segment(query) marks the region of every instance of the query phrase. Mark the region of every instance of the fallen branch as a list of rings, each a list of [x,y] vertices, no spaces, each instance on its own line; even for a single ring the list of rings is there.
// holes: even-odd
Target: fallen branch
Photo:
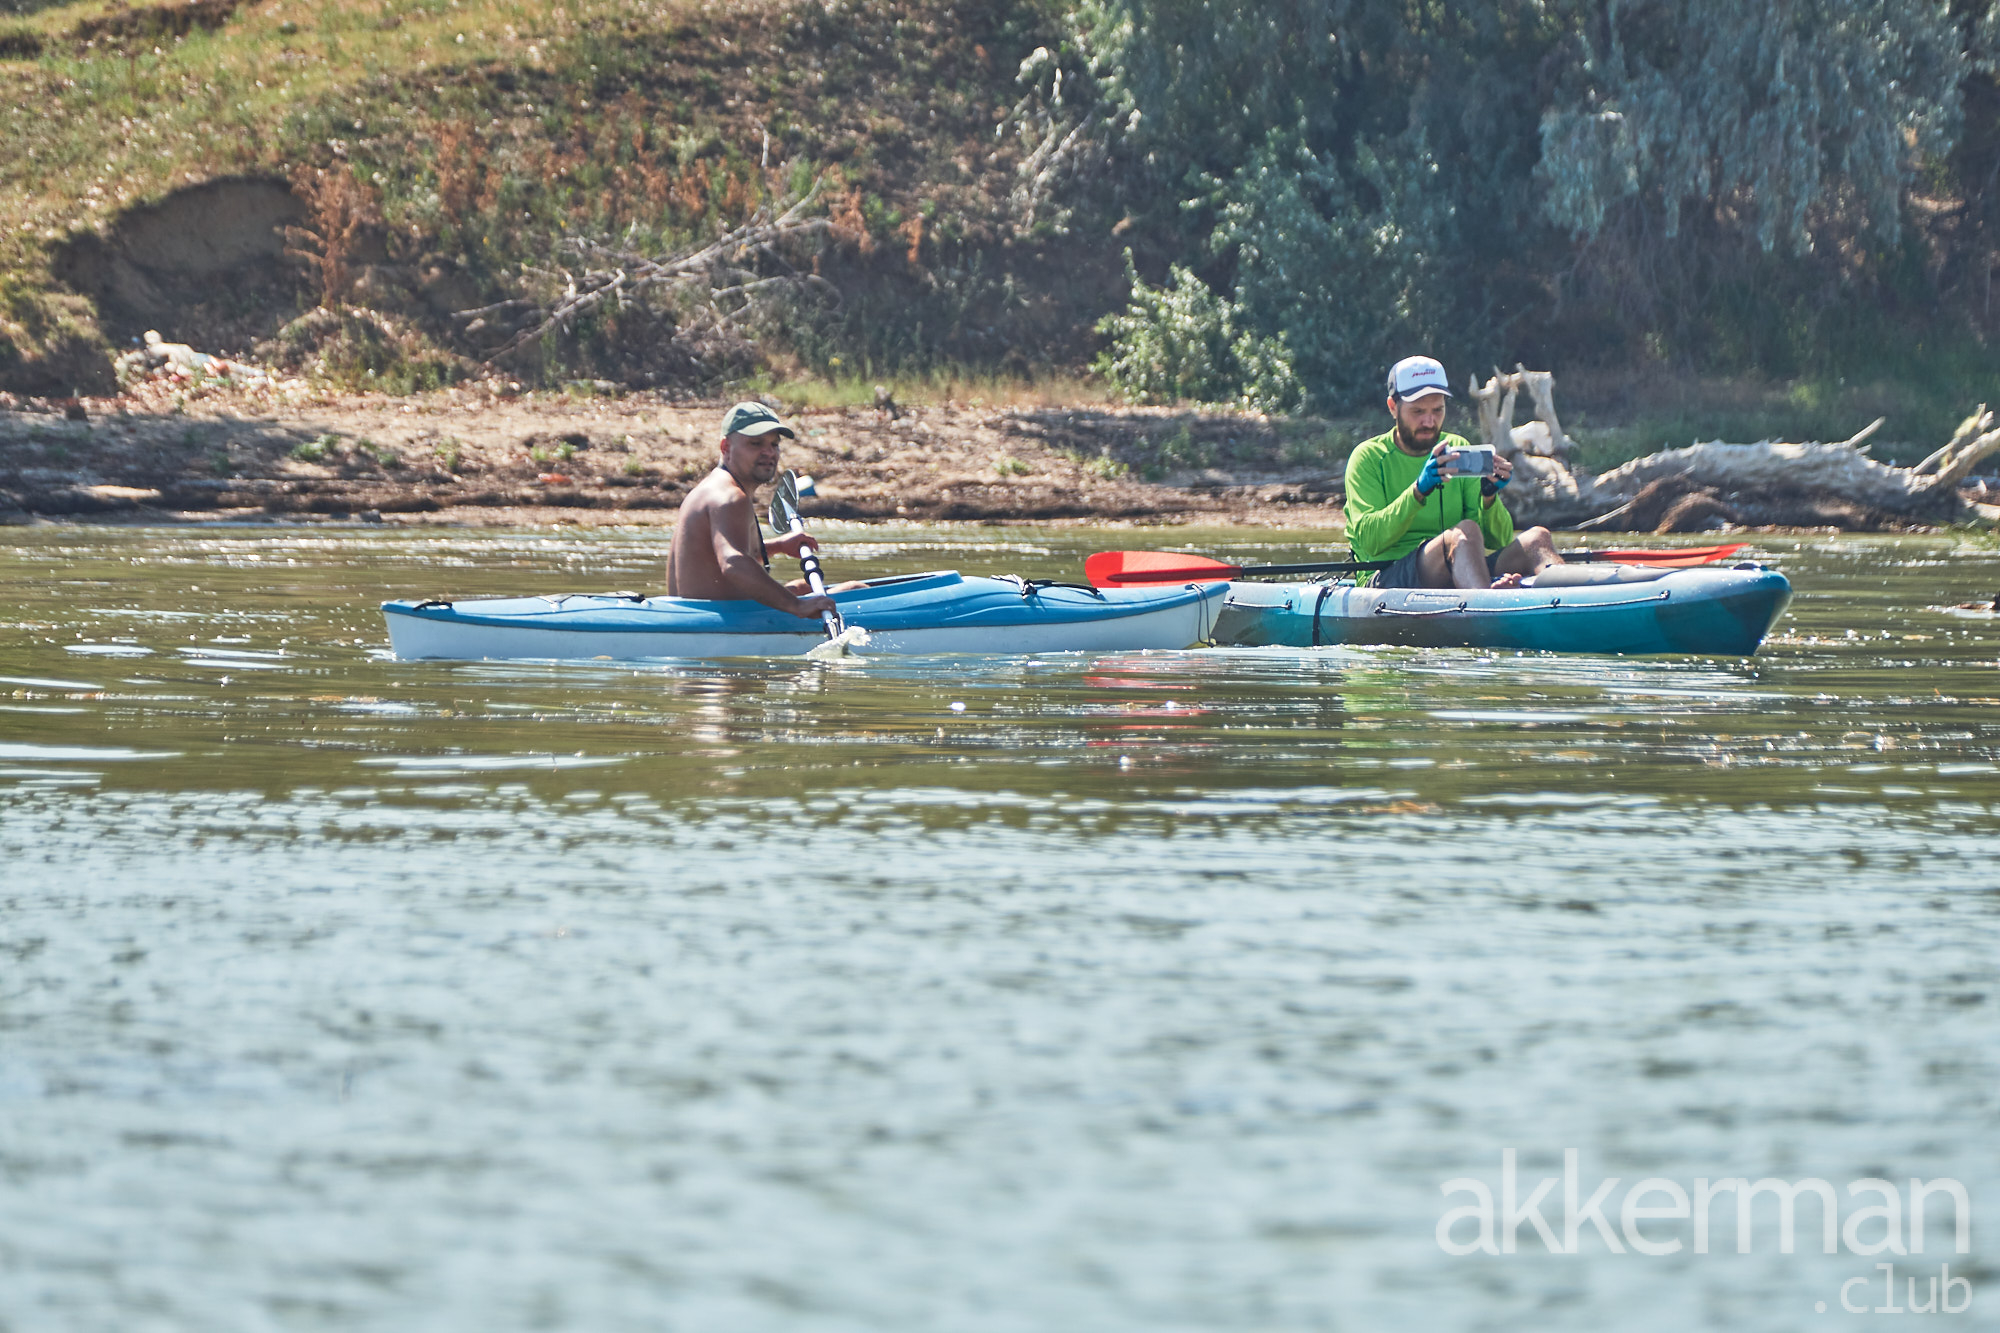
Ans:
[[[669,308],[684,315],[673,337],[677,343],[695,343],[717,336],[742,338],[744,325],[780,292],[804,288],[833,289],[822,278],[796,270],[784,257],[782,247],[830,228],[828,218],[806,216],[820,193],[819,180],[801,198],[760,209],[747,220],[716,239],[663,256],[648,256],[622,245],[584,238],[564,238],[558,252],[575,254],[582,262],[577,269],[526,270],[560,287],[560,295],[548,303],[516,298],[453,314],[473,334],[498,315],[516,326],[505,342],[484,357],[489,366],[556,331],[568,332],[580,321],[605,308],[624,309],[635,304]]]
[[[1894,467],[1867,456],[1867,443],[1884,424],[1880,418],[1841,443],[1764,441],[1752,444],[1705,442],[1654,453],[1597,476],[1563,460],[1570,443],[1555,418],[1551,375],[1518,368],[1469,387],[1478,408],[1485,441],[1513,457],[1514,477],[1506,498],[1517,522],[1606,531],[1693,531],[1724,523],[1867,528],[1903,522],[1933,523],[1989,518],[1978,498],[1959,495],[1959,486],[1986,459],[2000,452],[2000,428],[1984,404],[1960,425],[1949,442],[1913,467]],[[1522,388],[1535,398],[1537,421],[1511,428],[1511,405]]]
[[[1946,517],[1960,506],[1956,486],[1984,459],[2000,451],[2000,430],[1993,429],[1994,417],[1981,406],[1946,446],[1912,468],[1881,464],[1849,444],[1766,442],[1752,444],[1700,443],[1635,460],[1593,479],[1592,496],[1607,507],[1630,500],[1649,483],[1672,478],[1689,489],[1705,488],[1751,501],[1790,494],[1819,493],[1883,515],[1913,518]]]

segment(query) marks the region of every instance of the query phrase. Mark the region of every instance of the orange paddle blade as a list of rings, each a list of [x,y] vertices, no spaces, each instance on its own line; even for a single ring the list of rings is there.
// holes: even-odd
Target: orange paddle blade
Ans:
[[[1744,547],[1747,542],[1714,546],[1648,549],[1609,549],[1593,552],[1594,558],[1601,561],[1676,568],[1694,567],[1723,560]]]
[[[1092,554],[1085,561],[1085,575],[1093,587],[1105,587],[1158,582],[1211,581],[1230,578],[1240,567],[1194,555],[1171,552],[1147,551],[1106,551]]]

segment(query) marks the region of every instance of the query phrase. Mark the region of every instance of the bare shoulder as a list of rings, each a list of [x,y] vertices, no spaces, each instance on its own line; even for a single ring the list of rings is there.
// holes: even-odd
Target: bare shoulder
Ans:
[[[717,469],[706,476],[688,493],[682,503],[682,512],[690,514],[733,513],[740,510],[747,511],[751,503],[750,498],[727,472]]]

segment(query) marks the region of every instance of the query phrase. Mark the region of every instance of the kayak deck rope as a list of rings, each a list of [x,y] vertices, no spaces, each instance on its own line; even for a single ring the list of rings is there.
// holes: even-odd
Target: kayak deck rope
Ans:
[[[642,604],[648,600],[644,594],[628,591],[615,591],[595,594],[570,594],[540,595],[538,599],[549,602],[556,610],[561,610],[567,601],[577,599],[606,600],[616,600]]]
[[[1014,583],[1019,587],[1021,598],[1031,598],[1046,588],[1065,588],[1085,592],[1100,601],[1105,600],[1102,590],[1090,585],[1050,579],[1029,579],[1016,575],[999,575],[999,579]]]

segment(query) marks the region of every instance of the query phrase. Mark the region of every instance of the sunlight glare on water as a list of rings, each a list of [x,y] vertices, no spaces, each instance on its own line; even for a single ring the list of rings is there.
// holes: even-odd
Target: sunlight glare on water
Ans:
[[[1877,1261],[1850,1253],[1614,1253],[1445,1255],[1435,1238],[1446,1180],[1497,1180],[1506,1148],[1531,1178],[1559,1174],[1565,1148],[1597,1179],[1954,1177],[1981,1208],[1998,1198],[2000,624],[1952,606],[2000,590],[2000,553],[1953,538],[1759,538],[1799,595],[1755,659],[1616,659],[1370,649],[659,663],[397,663],[386,653],[380,599],[652,588],[663,552],[652,532],[12,528],[0,548],[9,595],[0,647],[0,1125],[0,1328],[1498,1329],[1804,1329]],[[830,578],[948,568],[1072,579],[1095,547],[1168,545],[1247,562],[1323,556],[1328,534],[822,527]],[[1979,1230],[1973,1255],[1929,1249],[1972,1277],[1983,1309],[1996,1271]]]

